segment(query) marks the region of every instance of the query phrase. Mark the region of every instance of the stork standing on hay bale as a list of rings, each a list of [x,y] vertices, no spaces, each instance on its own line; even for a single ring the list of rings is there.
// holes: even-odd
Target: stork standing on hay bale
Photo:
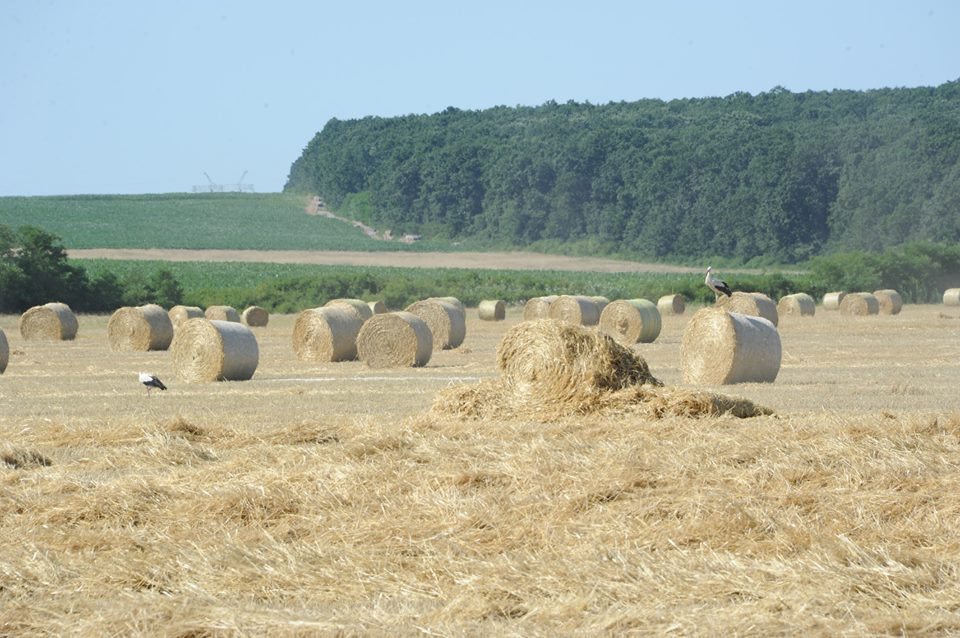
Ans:
[[[727,283],[713,275],[712,268],[709,265],[706,271],[705,283],[715,294],[719,298],[720,294],[725,294],[727,296],[732,296],[732,292]]]
[[[156,388],[160,390],[166,390],[166,387],[159,378],[154,375],[144,372],[139,372],[139,381],[146,387],[148,396],[150,393],[151,389]]]

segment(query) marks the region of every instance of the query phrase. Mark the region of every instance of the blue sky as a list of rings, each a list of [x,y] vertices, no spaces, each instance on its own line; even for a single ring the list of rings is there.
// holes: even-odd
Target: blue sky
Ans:
[[[549,100],[593,103],[728,95],[741,90],[756,94],[780,85],[792,91],[934,86],[960,78],[960,5],[955,0],[674,2],[594,0],[589,2],[493,0],[465,3],[451,1],[292,1],[0,0],[0,195],[181,192],[206,183],[205,172],[218,183],[235,184],[242,176],[260,192],[281,191],[293,161],[328,120],[438,112],[451,105],[463,109],[542,104]]]

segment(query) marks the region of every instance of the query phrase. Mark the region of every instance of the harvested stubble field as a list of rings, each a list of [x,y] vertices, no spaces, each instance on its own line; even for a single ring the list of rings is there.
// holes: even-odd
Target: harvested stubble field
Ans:
[[[258,334],[261,362],[251,382],[187,385],[175,379],[170,353],[110,352],[106,316],[83,316],[74,342],[24,342],[13,316],[0,317],[11,346],[10,364],[0,383],[0,635],[568,635],[572,634],[801,635],[953,634],[960,631],[960,315],[938,306],[907,306],[899,316],[845,317],[819,309],[815,318],[782,318],[783,365],[775,383],[709,388],[746,397],[773,409],[777,415],[750,419],[671,417],[656,421],[623,412],[570,417],[556,421],[462,420],[430,411],[435,394],[451,384],[496,377],[496,344],[522,313],[513,307],[504,322],[482,322],[469,310],[466,340],[460,349],[435,352],[425,369],[371,370],[359,362],[316,364],[297,361],[290,343],[294,316],[274,316]],[[679,346],[685,316],[665,316],[658,341],[637,346],[656,376],[669,385],[680,384]],[[170,390],[149,396],[136,380],[139,369],[158,374]]]

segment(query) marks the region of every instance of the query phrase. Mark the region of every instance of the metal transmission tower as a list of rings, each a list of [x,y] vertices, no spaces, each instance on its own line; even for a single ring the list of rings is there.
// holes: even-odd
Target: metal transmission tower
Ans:
[[[255,192],[252,184],[247,183],[243,183],[243,180],[246,176],[248,171],[245,170],[237,182],[234,189],[238,192],[247,192],[251,193]]]
[[[208,185],[193,185],[193,192],[223,192],[224,188],[222,184],[215,183],[205,171],[204,175],[208,181]]]
[[[194,185],[192,190],[196,193],[199,192],[247,192],[251,193],[255,192],[253,184],[243,183],[243,180],[246,176],[248,171],[245,170],[238,181],[234,184],[223,184],[215,183],[206,172],[203,173],[209,183],[205,185]]]

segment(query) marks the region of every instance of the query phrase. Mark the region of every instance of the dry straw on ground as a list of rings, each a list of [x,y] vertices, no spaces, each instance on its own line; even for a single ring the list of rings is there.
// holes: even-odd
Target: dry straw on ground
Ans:
[[[879,306],[879,314],[890,315],[896,315],[901,312],[903,304],[901,295],[896,290],[888,289],[883,289],[872,292],[875,298],[876,296]]]
[[[631,345],[638,343],[651,343],[655,341],[661,332],[662,322],[660,313],[656,306],[651,301],[644,299],[632,299],[628,300],[616,300],[607,305],[600,314],[599,329],[612,337],[622,344]]]
[[[74,339],[78,330],[78,320],[68,305],[60,302],[52,302],[38,306],[34,306],[21,315],[19,325],[21,336],[26,340],[64,341]]]
[[[458,348],[463,342],[466,335],[466,320],[465,315],[457,305],[447,300],[436,298],[432,298],[415,302],[407,307],[404,311],[416,315],[426,323],[432,335],[432,346],[434,350],[442,350]]]
[[[339,298],[328,301],[324,307],[347,307],[353,310],[362,321],[366,321],[375,314],[373,308],[366,302],[360,299],[348,298]]]
[[[190,319],[195,318],[201,318],[205,317],[204,309],[194,306],[176,305],[169,310],[168,314],[175,329],[181,324]]]
[[[949,306],[960,306],[960,288],[953,288],[945,290],[943,297],[943,304]]]
[[[0,328],[0,374],[2,374],[7,368],[9,360],[9,345],[4,331]]]
[[[777,311],[779,316],[814,316],[816,311],[816,302],[808,293],[796,293],[783,296],[777,304]]]
[[[547,317],[578,325],[593,326],[598,324],[600,315],[597,305],[593,298],[579,295],[562,295],[550,304]]]
[[[771,322],[761,317],[737,313],[732,313],[720,308],[704,308],[695,313],[685,328],[682,339],[680,357],[685,383],[719,385],[746,382],[774,382],[780,369],[782,351],[781,342],[777,329]]]
[[[433,349],[433,335],[427,323],[417,315],[404,311],[377,314],[364,323],[357,338],[357,349],[359,358],[369,366],[375,368],[418,367],[425,366],[430,360]]]
[[[359,313],[347,304],[335,304],[319,308],[304,310],[298,314],[294,324],[292,339],[293,350],[299,360],[313,362],[333,362],[357,359],[357,338],[364,322]]]
[[[216,305],[206,308],[204,314],[205,318],[209,320],[215,320],[241,323],[241,318],[239,313],[234,307],[223,305]]]
[[[107,331],[111,351],[163,351],[168,349],[174,336],[174,327],[167,311],[157,304],[147,304],[136,307],[122,307],[115,311],[108,322]]]
[[[845,291],[838,291],[834,292],[830,292],[825,294],[822,301],[822,305],[825,310],[838,310],[842,301],[847,294]]]
[[[269,321],[269,312],[265,309],[259,306],[250,306],[245,309],[241,315],[242,322],[247,325],[253,327],[264,327],[268,325]]]
[[[506,313],[506,303],[502,300],[482,300],[478,306],[478,316],[481,320],[490,321],[501,321],[505,319]]]
[[[839,309],[841,313],[845,315],[860,316],[875,315],[879,313],[879,301],[875,296],[869,293],[860,292],[846,294],[840,304]]]
[[[379,314],[384,313],[388,311],[387,307],[384,301],[380,300],[368,301],[367,304],[373,314]]]
[[[170,347],[176,376],[186,382],[241,381],[252,378],[259,363],[259,346],[255,336],[248,326],[236,322],[196,318],[186,322],[178,328]]]
[[[779,318],[776,304],[763,293],[755,292],[745,292],[735,291],[732,296],[720,295],[717,301],[716,306],[729,312],[762,317],[771,322],[774,326],[778,326]]]
[[[657,307],[662,315],[680,315],[684,314],[686,307],[685,300],[683,296],[679,294],[671,294],[660,297],[657,303]]]
[[[523,315],[523,320],[531,320],[549,317],[549,311],[550,305],[559,297],[554,294],[549,296],[545,296],[532,298],[527,301],[524,306]]]

